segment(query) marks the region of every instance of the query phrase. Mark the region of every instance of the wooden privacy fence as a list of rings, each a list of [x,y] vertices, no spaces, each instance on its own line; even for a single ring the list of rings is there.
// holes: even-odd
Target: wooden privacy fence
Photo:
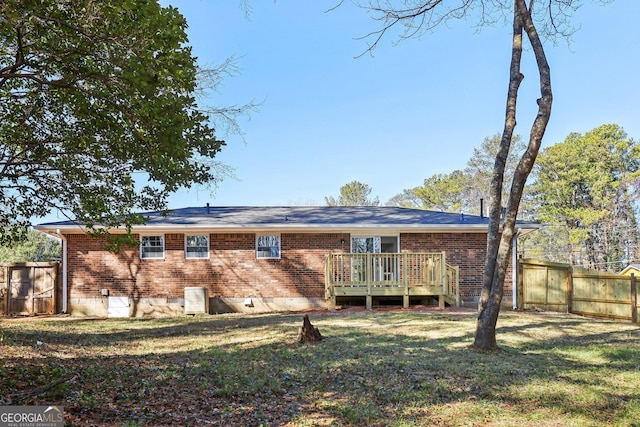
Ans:
[[[24,315],[53,314],[57,312],[57,305],[60,298],[58,282],[58,263],[50,263],[33,262],[29,263],[10,263],[0,264],[0,315]]]
[[[627,276],[576,267],[565,264],[547,262],[528,259],[519,260],[518,289],[518,307],[525,309],[539,309],[572,313],[589,316],[633,321],[637,323],[638,317],[637,285],[635,276]]]

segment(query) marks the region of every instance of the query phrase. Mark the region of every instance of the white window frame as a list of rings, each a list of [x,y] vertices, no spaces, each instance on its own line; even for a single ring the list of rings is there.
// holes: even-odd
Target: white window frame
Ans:
[[[256,234],[256,259],[281,259],[281,234]],[[273,238],[277,238],[277,256],[273,256],[273,250],[276,246],[263,246],[266,248],[270,248],[268,251],[270,255],[266,256],[267,250],[259,251],[260,247],[259,245],[261,237]]]
[[[154,235],[148,234],[150,235],[140,235],[140,258],[146,260],[150,260],[165,259],[165,234],[152,234]],[[161,256],[145,256],[144,245],[144,240],[151,238],[161,238],[162,247]],[[160,247],[158,246],[147,246],[150,247]],[[154,253],[156,252],[151,252]]]
[[[189,234],[185,236],[185,241],[184,239],[185,248],[184,246],[185,259],[210,259],[210,236],[207,234]],[[188,249],[189,249],[188,242],[189,237],[204,237],[206,240],[206,256],[190,256]],[[202,246],[191,246],[194,248],[199,248]],[[200,253],[199,251],[195,253]]]

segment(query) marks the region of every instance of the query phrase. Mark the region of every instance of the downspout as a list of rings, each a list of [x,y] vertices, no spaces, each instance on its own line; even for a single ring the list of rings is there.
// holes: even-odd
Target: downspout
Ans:
[[[62,287],[63,291],[62,292],[63,296],[62,301],[62,312],[66,314],[67,312],[68,295],[67,290],[67,240],[65,236],[61,234],[60,229],[57,229],[56,232],[61,239],[62,243]]]
[[[517,303],[517,278],[518,280],[517,273],[518,269],[517,268],[517,240],[522,230],[518,228],[513,238],[512,243],[512,304],[513,310],[518,310]]]

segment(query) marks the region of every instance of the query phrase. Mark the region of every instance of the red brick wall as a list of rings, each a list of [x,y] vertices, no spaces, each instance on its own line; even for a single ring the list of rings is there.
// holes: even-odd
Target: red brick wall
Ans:
[[[165,258],[141,260],[138,247],[123,249],[121,253],[115,254],[103,250],[105,240],[84,235],[68,235],[68,283],[71,298],[100,297],[100,289],[107,288],[111,295],[125,295],[135,298],[178,298],[183,296],[183,288],[189,286],[206,286],[210,296],[271,298],[286,297],[311,297],[320,298],[324,296],[324,267],[327,254],[342,252],[342,239],[346,240],[345,251],[349,250],[349,234],[293,233],[281,234],[281,259],[257,259],[255,252],[255,233],[210,234],[210,259],[184,259],[184,234],[165,234]],[[427,233],[413,234],[403,233],[400,237],[401,252],[434,252],[445,251],[448,264],[460,267],[461,297],[468,298],[478,296],[481,286],[487,235],[479,233]],[[511,276],[509,272],[505,285],[505,294],[510,295]]]
[[[82,235],[68,235],[68,278],[71,298],[99,297],[101,288],[108,288],[111,295],[127,295],[135,298],[152,297],[177,298],[183,296],[183,288],[187,286],[207,286],[210,296],[239,297],[324,297],[324,265],[327,253],[341,251],[343,234],[281,234],[281,259],[257,259],[255,251],[255,234],[210,234],[210,259],[184,259],[184,234],[165,234],[165,258],[140,260],[139,248],[129,248],[116,255],[103,250],[105,240]]]
[[[324,297],[324,269],[326,257],[329,252],[340,252],[342,234],[294,234],[281,234],[281,259],[257,259],[255,251],[255,234],[214,234],[210,235],[211,255],[210,263],[218,275],[210,290],[212,296],[240,297]]]
[[[400,237],[401,252],[438,252],[445,251],[447,264],[460,267],[460,275],[459,280],[461,297],[466,298],[476,297],[480,295],[485,259],[487,235],[482,233],[403,233]],[[509,266],[505,280],[505,295],[511,295],[512,270]]]

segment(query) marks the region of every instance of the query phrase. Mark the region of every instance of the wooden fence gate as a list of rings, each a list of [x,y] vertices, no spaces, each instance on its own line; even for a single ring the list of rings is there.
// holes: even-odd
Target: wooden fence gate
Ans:
[[[54,314],[57,308],[58,280],[58,263],[33,263],[1,264],[3,280],[0,289],[0,314],[9,315],[23,315]]]
[[[566,312],[590,316],[632,321],[636,323],[638,319],[637,282],[635,277],[585,269],[580,267],[573,267],[567,264],[554,263],[527,259],[519,260],[518,306],[524,309],[530,309],[537,308],[552,311]]]
[[[555,263],[532,260],[520,260],[519,265],[520,272],[518,276],[521,282],[518,306],[525,309],[538,308],[545,310],[565,312],[569,311],[571,271],[571,266],[566,264]]]

